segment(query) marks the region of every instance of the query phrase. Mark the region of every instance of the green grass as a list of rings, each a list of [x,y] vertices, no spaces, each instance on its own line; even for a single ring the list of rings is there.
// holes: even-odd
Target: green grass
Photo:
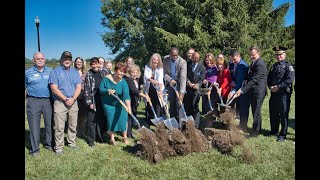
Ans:
[[[245,145],[250,148],[256,160],[251,164],[247,164],[241,160],[242,149],[237,145],[231,155],[223,155],[214,148],[204,153],[193,153],[186,156],[180,156],[175,158],[167,159],[162,162],[155,165],[151,165],[146,161],[134,156],[125,150],[125,144],[118,141],[116,146],[111,146],[107,144],[97,144],[95,148],[90,148],[84,140],[77,138],[77,144],[82,148],[78,151],[74,151],[65,146],[64,150],[64,154],[58,157],[51,151],[46,150],[41,146],[40,155],[36,157],[29,156],[27,147],[31,145],[28,138],[28,127],[27,118],[25,121],[26,134],[25,143],[25,175],[26,179],[74,179],[79,180],[84,179],[88,180],[107,179],[211,179],[247,179],[268,179],[272,180],[277,179],[295,179],[295,145],[293,144],[295,137],[295,96],[293,93],[289,118],[288,139],[282,143],[276,142],[276,137],[269,137],[261,135],[255,138],[250,138],[245,141]],[[263,121],[262,126],[263,130],[270,131],[268,107],[270,95],[265,98],[262,110]],[[142,118],[144,104],[142,103],[139,108],[139,113],[138,118]],[[252,115],[250,111],[248,126],[252,128]],[[44,127],[42,122],[41,127]],[[42,140],[44,138],[42,133]]]

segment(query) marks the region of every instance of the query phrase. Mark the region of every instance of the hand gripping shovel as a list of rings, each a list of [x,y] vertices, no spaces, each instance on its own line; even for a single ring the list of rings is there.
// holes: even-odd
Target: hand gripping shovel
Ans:
[[[152,133],[154,132],[152,131],[148,128],[144,126],[141,127],[140,123],[139,122],[134,115],[130,112],[129,111],[128,109],[121,99],[116,95],[112,93],[110,93],[110,95],[117,99],[120,103],[125,109],[128,113],[138,126],[138,130],[137,130],[138,132],[144,128],[151,132]]]
[[[231,104],[232,101],[236,98],[238,97],[236,96],[238,95],[234,94],[231,99],[228,99],[225,105],[227,105],[224,107],[231,108],[230,104]]]
[[[211,91],[208,91],[207,96],[209,104],[210,109],[211,110],[204,115],[207,116],[207,115],[212,113],[214,109],[213,109],[211,101],[211,93],[212,87],[211,85],[208,89]],[[207,85],[205,86],[208,86],[208,82]]]
[[[221,94],[219,94],[219,98],[221,103],[219,103],[217,104],[221,107],[222,106],[223,107],[230,108],[232,107],[228,105],[230,104],[225,104],[223,101]],[[215,82],[214,85],[216,88],[218,92],[219,86],[219,84]]]
[[[175,117],[170,118],[169,109],[168,111],[167,103],[166,105],[162,96],[159,96],[161,102],[164,106],[163,107],[165,111],[166,115],[166,118],[168,119],[163,120],[164,123],[167,128],[171,130],[174,128],[178,128],[179,126],[179,125],[176,119],[175,118]],[[157,92],[161,91],[160,90],[160,88],[158,87],[156,87]]]
[[[157,126],[160,122],[164,121],[164,118],[162,117],[157,117],[155,110],[150,99],[150,98],[146,92],[145,95],[149,98],[147,100],[149,104],[154,115],[154,119],[151,119],[151,121],[153,124]]]
[[[179,112],[182,111],[183,116],[184,114],[184,119],[183,117],[179,117],[180,121],[179,119],[179,126],[181,129],[182,125],[182,122],[186,122],[190,120],[193,121],[194,121],[194,120],[193,116],[189,115],[191,116],[187,116],[184,108],[184,104],[182,102],[179,98],[179,94],[176,88],[177,84],[175,86],[171,86],[174,90],[176,94],[178,102],[179,102],[180,106]]]

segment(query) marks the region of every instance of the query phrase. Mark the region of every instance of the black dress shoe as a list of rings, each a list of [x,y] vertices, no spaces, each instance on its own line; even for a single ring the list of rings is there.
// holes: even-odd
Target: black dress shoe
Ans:
[[[256,137],[260,134],[256,132],[255,132],[251,132],[248,137],[249,138]]]
[[[286,138],[282,136],[279,136],[276,141],[281,142],[283,142]]]
[[[268,132],[270,133],[266,135],[270,137],[271,136],[276,136],[278,134],[273,132],[272,132]]]
[[[44,146],[44,148],[50,151],[53,151],[53,148],[50,146]]]

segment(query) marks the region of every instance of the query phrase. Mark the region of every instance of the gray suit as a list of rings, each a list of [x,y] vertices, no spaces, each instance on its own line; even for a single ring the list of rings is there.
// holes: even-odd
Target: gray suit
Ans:
[[[173,89],[169,84],[171,79],[172,79],[171,75],[170,66],[171,59],[168,55],[164,57],[163,64],[164,73],[165,85],[167,87],[169,95],[170,107],[169,111],[171,117],[175,117],[178,118],[178,112],[177,97],[174,90]],[[186,88],[187,70],[187,64],[185,60],[179,56],[177,60],[176,61],[176,74],[177,80],[176,78],[177,84],[177,90],[184,93],[186,92]]]

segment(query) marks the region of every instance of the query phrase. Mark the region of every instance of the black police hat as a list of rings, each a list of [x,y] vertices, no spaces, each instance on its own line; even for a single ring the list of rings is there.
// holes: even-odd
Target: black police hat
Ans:
[[[277,46],[271,49],[276,52],[274,53],[277,55],[284,53],[285,53],[285,52],[288,48],[281,46]]]

